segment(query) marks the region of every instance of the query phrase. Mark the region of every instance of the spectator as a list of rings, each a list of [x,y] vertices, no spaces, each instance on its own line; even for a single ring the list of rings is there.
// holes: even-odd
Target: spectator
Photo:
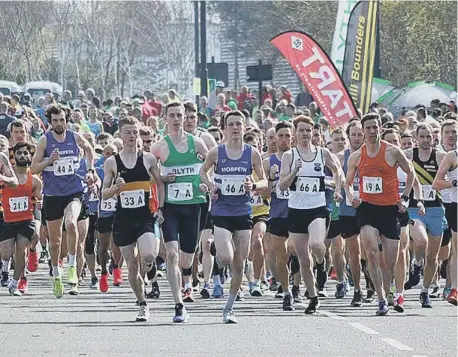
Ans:
[[[280,86],[280,100],[286,100],[287,102],[287,104],[292,103],[292,101],[293,101],[291,92],[288,90],[286,86]]]
[[[226,99],[225,94],[223,93],[219,93],[217,99],[217,104],[215,108],[215,112],[218,111],[223,112],[227,112],[231,111],[230,107],[226,105],[225,101]]]
[[[247,86],[243,86],[239,95],[237,96],[238,108],[240,110],[244,109],[245,103],[245,102],[250,100],[251,99],[251,95],[250,94]]]
[[[63,93],[62,100],[59,102],[62,106],[67,107],[71,109],[74,109],[73,105],[71,102],[72,94],[70,90],[65,90]]]
[[[206,96],[202,96],[200,99],[200,112],[201,112],[209,117],[211,117],[213,110],[208,105],[208,100]]]
[[[299,94],[297,96],[294,103],[296,106],[297,107],[308,107],[311,102],[315,100],[313,98],[306,88],[304,86],[303,88]]]
[[[1,102],[0,105],[0,134],[2,135],[6,135],[6,132],[8,127],[10,123],[15,122],[16,118],[8,114],[9,108],[10,110],[10,105],[6,102]]]
[[[158,116],[162,114],[162,107],[163,109],[162,103],[156,101],[154,93],[148,90],[144,92],[144,95],[146,99],[142,107],[142,118],[145,123],[147,119],[152,116]]]
[[[208,106],[212,108],[215,108],[217,104],[217,98],[219,94],[223,92],[225,85],[223,81],[217,81],[216,85],[216,89],[212,92],[210,94],[208,102]]]

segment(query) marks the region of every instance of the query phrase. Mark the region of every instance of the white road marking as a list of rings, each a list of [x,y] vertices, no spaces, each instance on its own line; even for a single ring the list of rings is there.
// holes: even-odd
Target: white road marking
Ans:
[[[375,335],[380,333],[360,323],[356,322],[349,322],[349,326],[350,325],[359,330],[365,333],[371,335]]]
[[[410,357],[429,357],[426,355],[413,355]]]
[[[390,338],[380,338],[380,340],[401,351],[413,351],[413,349],[412,348],[401,343],[400,342]]]
[[[318,310],[318,312],[326,316],[336,320],[346,320],[346,318],[342,316],[336,314],[325,310]]]

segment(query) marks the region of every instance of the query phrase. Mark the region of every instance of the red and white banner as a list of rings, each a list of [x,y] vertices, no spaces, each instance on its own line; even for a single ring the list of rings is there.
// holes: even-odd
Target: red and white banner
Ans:
[[[311,37],[304,33],[292,31],[279,34],[270,41],[282,54],[287,60],[298,75],[319,106],[323,114],[328,120],[330,124],[334,127],[343,125],[353,118],[358,116],[357,111],[345,86],[339,74],[334,65],[320,45]]]

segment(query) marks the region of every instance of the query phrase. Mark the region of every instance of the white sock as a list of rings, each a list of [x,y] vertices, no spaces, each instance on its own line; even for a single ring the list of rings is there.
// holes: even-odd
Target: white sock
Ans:
[[[253,282],[254,285],[259,285],[259,279],[254,279]]]
[[[54,266],[52,267],[53,273],[53,277],[59,277],[60,275],[59,267],[58,266]]]
[[[421,289],[421,293],[428,293],[429,292],[429,288],[422,287]]]
[[[213,275],[213,281],[215,286],[221,286],[221,282],[220,277],[219,275],[215,275],[214,277]]]
[[[70,254],[68,255],[69,263],[68,262],[69,266],[75,266],[76,256],[77,255],[72,255]]]
[[[414,264],[418,266],[422,266],[423,262],[423,260],[422,259],[418,260],[416,259],[414,263]]]
[[[3,266],[2,271],[6,273],[9,273],[10,265],[10,259],[6,260],[2,259]]]

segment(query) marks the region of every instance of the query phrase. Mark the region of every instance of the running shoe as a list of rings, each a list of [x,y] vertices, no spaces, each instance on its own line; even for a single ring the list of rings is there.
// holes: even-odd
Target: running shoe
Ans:
[[[17,283],[13,284],[13,281],[10,281],[8,288],[10,295],[15,296],[22,296],[22,294],[20,290],[18,288]]]
[[[318,297],[327,297],[329,296],[327,292],[326,287],[323,286],[321,289],[318,289],[318,294],[317,292]]]
[[[403,308],[404,300],[404,299],[402,295],[397,296],[399,297],[394,298],[393,303],[394,310],[400,313],[403,313],[404,311],[404,306]]]
[[[422,292],[420,295],[420,299],[422,306],[422,308],[432,308],[432,306],[430,302],[429,294],[426,292]]]
[[[155,282],[152,282],[151,286],[152,288],[150,293],[146,294],[146,297],[149,298],[154,298],[158,299],[160,296],[160,289],[158,284],[156,280]]]
[[[320,304],[318,298],[319,297],[314,297],[310,299],[309,304],[308,306],[304,312],[306,314],[312,314],[316,313],[317,308],[321,305]]]
[[[294,311],[295,309],[293,305],[293,299],[291,295],[289,294],[285,294],[283,298],[282,309],[285,311]]]
[[[440,296],[440,289],[441,289],[439,285],[437,284],[432,284],[431,286],[432,290],[430,294],[429,292],[429,297],[432,298],[439,298]]]
[[[387,298],[388,306],[393,306],[394,304],[394,295],[391,291],[388,295],[387,293]]]
[[[77,285],[78,283],[78,279],[77,275],[76,268],[75,266],[70,266],[68,267],[67,276],[67,283],[73,285]]]
[[[45,263],[46,261],[49,257],[48,251],[47,250],[43,248],[41,251],[39,261],[39,263]]]
[[[354,293],[353,300],[352,298],[351,305],[353,307],[361,307],[363,304],[363,299],[362,292],[358,290],[355,290]]]
[[[269,290],[272,291],[277,291],[278,289],[279,284],[278,283],[275,278],[276,277],[272,277],[270,280]]]
[[[260,286],[262,292],[267,291],[269,288],[269,286],[267,282],[265,281],[261,281]]]
[[[36,250],[32,251],[33,250],[29,250],[28,257],[27,268],[29,272],[35,272],[38,268],[38,254]]]
[[[141,302],[143,303],[139,304],[139,312],[137,316],[135,321],[138,322],[147,322],[150,316],[150,313],[149,308],[146,302]]]
[[[409,279],[405,284],[403,289],[407,290],[411,289],[419,284],[421,276],[421,271],[423,267],[423,265],[418,266],[414,262],[409,273]]]
[[[6,287],[8,286],[10,281],[9,278],[9,273],[7,272],[2,272],[1,275],[1,279],[0,283],[2,287]]]
[[[223,314],[223,323],[228,324],[237,324],[237,319],[233,311],[231,310],[224,309]]]
[[[58,277],[54,277],[53,282],[53,291],[56,298],[60,298],[63,296],[64,292],[64,287],[62,282],[62,278],[60,276]]]
[[[70,290],[69,289],[69,294],[73,296],[79,295],[79,285],[77,284],[73,285],[72,283]]]
[[[106,274],[101,274],[99,282],[99,287],[100,291],[104,293],[108,291],[109,290],[108,277],[108,273],[104,273]]]
[[[375,298],[374,297],[374,291],[369,289],[368,288],[366,298],[363,300],[365,304],[366,303],[370,303],[374,302]]]
[[[457,306],[457,289],[451,289],[451,290],[447,298],[447,301],[451,304],[455,306]]]
[[[344,282],[336,284],[336,288],[335,297],[337,299],[343,299],[346,295],[347,291],[346,284],[347,283]]]
[[[388,314],[389,309],[385,300],[381,300],[383,301],[379,301],[378,305],[378,309],[376,313],[377,316],[384,316]]]
[[[194,292],[198,292],[200,288],[200,281],[197,279],[193,279],[192,284],[193,290]]]
[[[176,323],[181,323],[186,322],[189,316],[186,309],[183,304],[179,303],[175,305],[175,315],[173,318],[173,322]]]
[[[245,301],[244,293],[243,292],[242,288],[240,288],[236,296],[236,301],[243,302],[241,301]]]
[[[17,289],[23,294],[26,294],[28,290],[28,282],[26,277],[21,277],[18,283]]]
[[[207,283],[205,283],[203,288],[200,293],[202,298],[205,299],[209,299],[210,297],[210,285]]]
[[[121,286],[123,282],[122,271],[120,268],[115,268],[113,271],[113,285],[116,286]]]
[[[300,293],[300,287],[298,286],[292,285],[291,293],[295,303],[301,303],[302,301],[302,299]]]
[[[278,289],[275,295],[275,298],[282,299],[284,298],[284,292],[282,287],[279,283],[278,285]]]
[[[223,298],[224,296],[224,291],[222,286],[220,285],[214,285],[212,297],[213,295],[213,298]]]
[[[448,287],[444,288],[442,296],[443,300],[447,300],[448,297],[451,291],[451,288],[446,288]]]
[[[192,288],[188,288],[184,291],[183,296],[183,301],[186,302],[194,302],[193,291],[193,289]]]
[[[99,279],[96,276],[91,278],[91,283],[90,288],[93,289],[97,289],[97,287]]]
[[[258,284],[253,283],[250,288],[250,295],[254,297],[259,297],[263,296],[260,285]]]

